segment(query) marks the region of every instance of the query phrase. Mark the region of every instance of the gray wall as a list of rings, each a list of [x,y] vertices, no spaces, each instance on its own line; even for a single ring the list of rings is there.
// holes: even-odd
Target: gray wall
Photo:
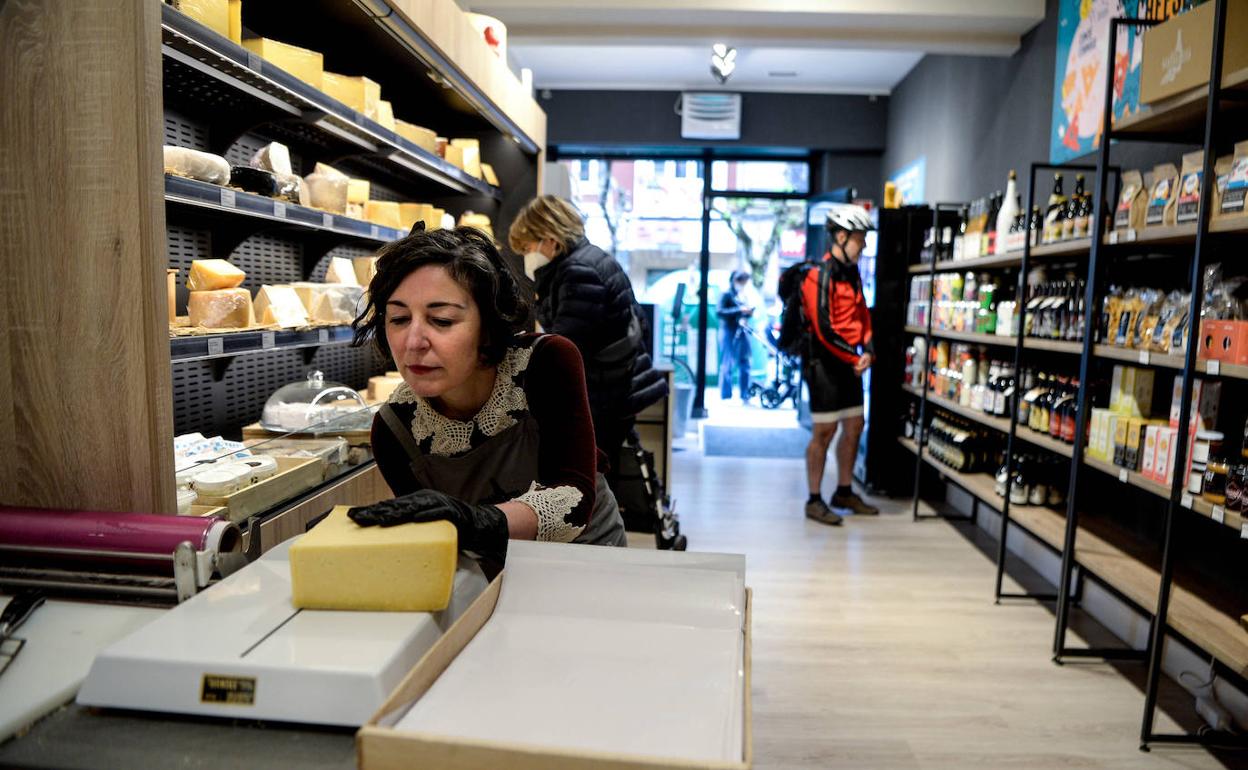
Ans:
[[[1025,185],[1030,162],[1047,162],[1049,154],[1057,26],[1057,0],[1047,0],[1046,19],[1023,38],[1019,52],[1008,58],[941,56],[926,56],[894,90],[889,100],[886,147],[882,162],[885,179],[922,156],[926,158],[926,197],[928,201],[966,201],[1005,187],[1009,169],[1018,169],[1021,184]],[[1113,146],[1112,161],[1126,168],[1148,168],[1165,159],[1177,162],[1187,147],[1132,143]],[[1048,196],[1050,182],[1038,182],[1038,197]],[[1096,163],[1095,153],[1072,163]]]

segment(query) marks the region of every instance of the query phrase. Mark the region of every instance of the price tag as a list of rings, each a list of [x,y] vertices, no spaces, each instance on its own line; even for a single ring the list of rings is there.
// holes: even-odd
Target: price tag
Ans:
[[[262,332],[261,341],[262,349],[270,349],[274,347],[275,341],[275,333],[271,331]]]
[[[1223,506],[1219,505],[1212,506],[1211,516],[1214,521],[1220,524],[1225,523],[1225,510]]]
[[[327,329],[319,329],[318,332],[318,341],[323,344],[328,342],[329,338],[329,333]]]
[[[1122,241],[1127,242],[1134,242],[1137,238],[1137,231],[1133,228],[1128,228],[1124,233]]]
[[[1206,362],[1206,370],[1209,375],[1220,375],[1220,361],[1216,360],[1210,360]]]
[[[1241,539],[1248,539],[1248,522],[1244,522],[1241,526]]]
[[[213,337],[208,339],[208,354],[214,356],[223,354],[223,339],[219,337]]]
[[[370,230],[371,238],[380,240],[380,231],[378,225],[371,225]]]
[[[1192,495],[1188,493],[1184,493],[1181,498],[1181,506],[1190,510],[1193,507],[1194,499]]]
[[[249,69],[259,72],[261,68],[261,57],[252,52],[248,51],[247,56],[247,65]]]
[[[281,218],[286,218],[286,205],[284,202],[276,201],[274,203],[274,216]]]
[[[1123,483],[1127,483],[1129,479],[1129,475],[1128,470],[1124,468],[1119,469],[1118,477],[1119,481]]]
[[[1150,351],[1143,350],[1139,352],[1138,361],[1140,364],[1147,365],[1150,363]]]
[[[1108,243],[1111,245],[1116,245],[1119,241],[1119,231],[1115,230],[1109,234],[1108,239]]]
[[[220,205],[226,208],[234,208],[236,205],[236,194],[234,190],[226,188],[222,188],[220,192]]]
[[[334,228],[334,220],[332,215],[328,213],[322,213],[322,223],[323,227],[328,228]]]

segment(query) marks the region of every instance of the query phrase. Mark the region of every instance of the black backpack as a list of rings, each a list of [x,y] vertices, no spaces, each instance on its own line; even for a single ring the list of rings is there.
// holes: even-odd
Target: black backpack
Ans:
[[[778,296],[783,304],[779,331],[776,344],[780,351],[789,356],[801,356],[806,354],[811,331],[810,325],[805,313],[802,300],[801,285],[809,270],[819,267],[816,262],[806,261],[787,267],[778,280]]]

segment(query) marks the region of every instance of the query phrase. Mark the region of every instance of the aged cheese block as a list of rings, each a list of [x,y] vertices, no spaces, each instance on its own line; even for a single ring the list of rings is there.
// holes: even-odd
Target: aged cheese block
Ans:
[[[245,328],[253,325],[253,307],[250,292],[242,288],[214,290],[192,290],[189,294],[188,303],[189,325],[207,328]]]
[[[418,125],[409,123],[400,119],[395,119],[395,132],[420,147],[435,155],[439,152],[436,132]]]
[[[446,161],[452,165],[464,170],[464,147],[448,143],[443,150],[443,156]]]
[[[493,168],[490,164],[482,162],[481,167],[482,175],[485,181],[496,187],[499,186],[499,181]]]
[[[242,0],[228,0],[228,5],[229,17],[228,21],[229,27],[228,37],[234,43],[238,45],[242,45]]]
[[[370,200],[364,204],[365,220],[378,225],[397,229],[401,228],[401,216],[400,207],[397,202],[383,201],[374,201]]]
[[[178,10],[223,36],[228,37],[230,33],[230,17],[229,4],[227,0],[174,0],[172,5]]]
[[[403,382],[402,377],[395,375],[386,375],[369,377],[368,392],[369,401],[374,403],[387,400],[390,396]]]
[[[292,586],[292,601],[295,607],[305,609],[380,611],[439,611],[449,604],[457,560],[457,534],[454,526],[444,521],[388,527],[359,527],[347,517],[348,506],[338,506],[324,519],[292,545],[289,551]]]
[[[469,174],[478,179],[482,178],[482,171],[480,161],[480,149],[478,139],[473,139],[456,138],[451,140],[450,145],[459,149],[460,153],[460,163],[457,164]]]
[[[363,288],[357,285],[303,282],[291,283],[291,286],[305,306],[310,320],[326,323],[350,323],[362,309]]]
[[[369,200],[370,196],[370,182],[367,180],[348,178],[348,192],[347,197],[348,203],[363,204]]]
[[[446,215],[445,210],[435,207],[430,207],[428,215],[425,221],[426,225],[426,230],[433,230],[442,229],[444,224],[444,219]]]
[[[372,115],[370,115],[378,124],[392,131],[396,131],[397,128],[393,111],[392,103],[386,100],[379,100],[377,103]]]
[[[322,89],[324,93],[342,102],[361,114],[369,115],[375,112],[380,98],[380,86],[369,78],[360,76],[350,76],[324,71],[322,75]]]
[[[290,328],[308,326],[309,320],[305,307],[294,289],[287,285],[263,285],[254,300],[254,314],[261,324],[275,324],[283,328]]]
[[[356,257],[352,259],[357,281],[362,286],[367,287],[376,273],[376,267],[377,257]]]
[[[243,41],[243,46],[248,50],[319,90],[322,89],[323,71],[323,57],[321,53],[301,48],[266,38],[251,38]]]
[[[426,221],[432,208],[429,204],[409,202],[400,203],[400,228],[406,231],[410,231],[413,225],[418,221]]]
[[[245,273],[224,259],[209,259],[205,260],[193,260],[187,283],[187,288],[192,291],[217,290],[237,287],[245,280]]]
[[[327,283],[354,285],[360,285],[357,279],[353,263],[349,258],[341,257],[331,257],[329,265],[327,269],[326,278]]]
[[[178,269],[167,269],[167,292],[168,320],[171,324],[176,321],[176,281]]]
[[[163,146],[163,160],[165,172],[218,185],[225,185],[230,182],[231,166],[223,157],[188,148],[172,146]]]
[[[493,239],[492,223],[487,215],[470,212],[465,212],[460,218],[458,222],[458,226],[463,227],[472,227],[481,231]]]
[[[280,142],[271,142],[263,147],[254,154],[250,162],[252,167],[282,175],[291,175],[293,171],[288,147]]]

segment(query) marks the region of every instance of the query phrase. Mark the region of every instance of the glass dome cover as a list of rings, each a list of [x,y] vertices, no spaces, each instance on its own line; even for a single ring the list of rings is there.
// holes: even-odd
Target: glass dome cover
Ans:
[[[290,383],[278,389],[266,402],[259,425],[267,430],[281,432],[323,433],[368,430],[372,421],[372,412],[359,392],[340,383],[326,381],[321,370],[309,371],[306,381]]]

